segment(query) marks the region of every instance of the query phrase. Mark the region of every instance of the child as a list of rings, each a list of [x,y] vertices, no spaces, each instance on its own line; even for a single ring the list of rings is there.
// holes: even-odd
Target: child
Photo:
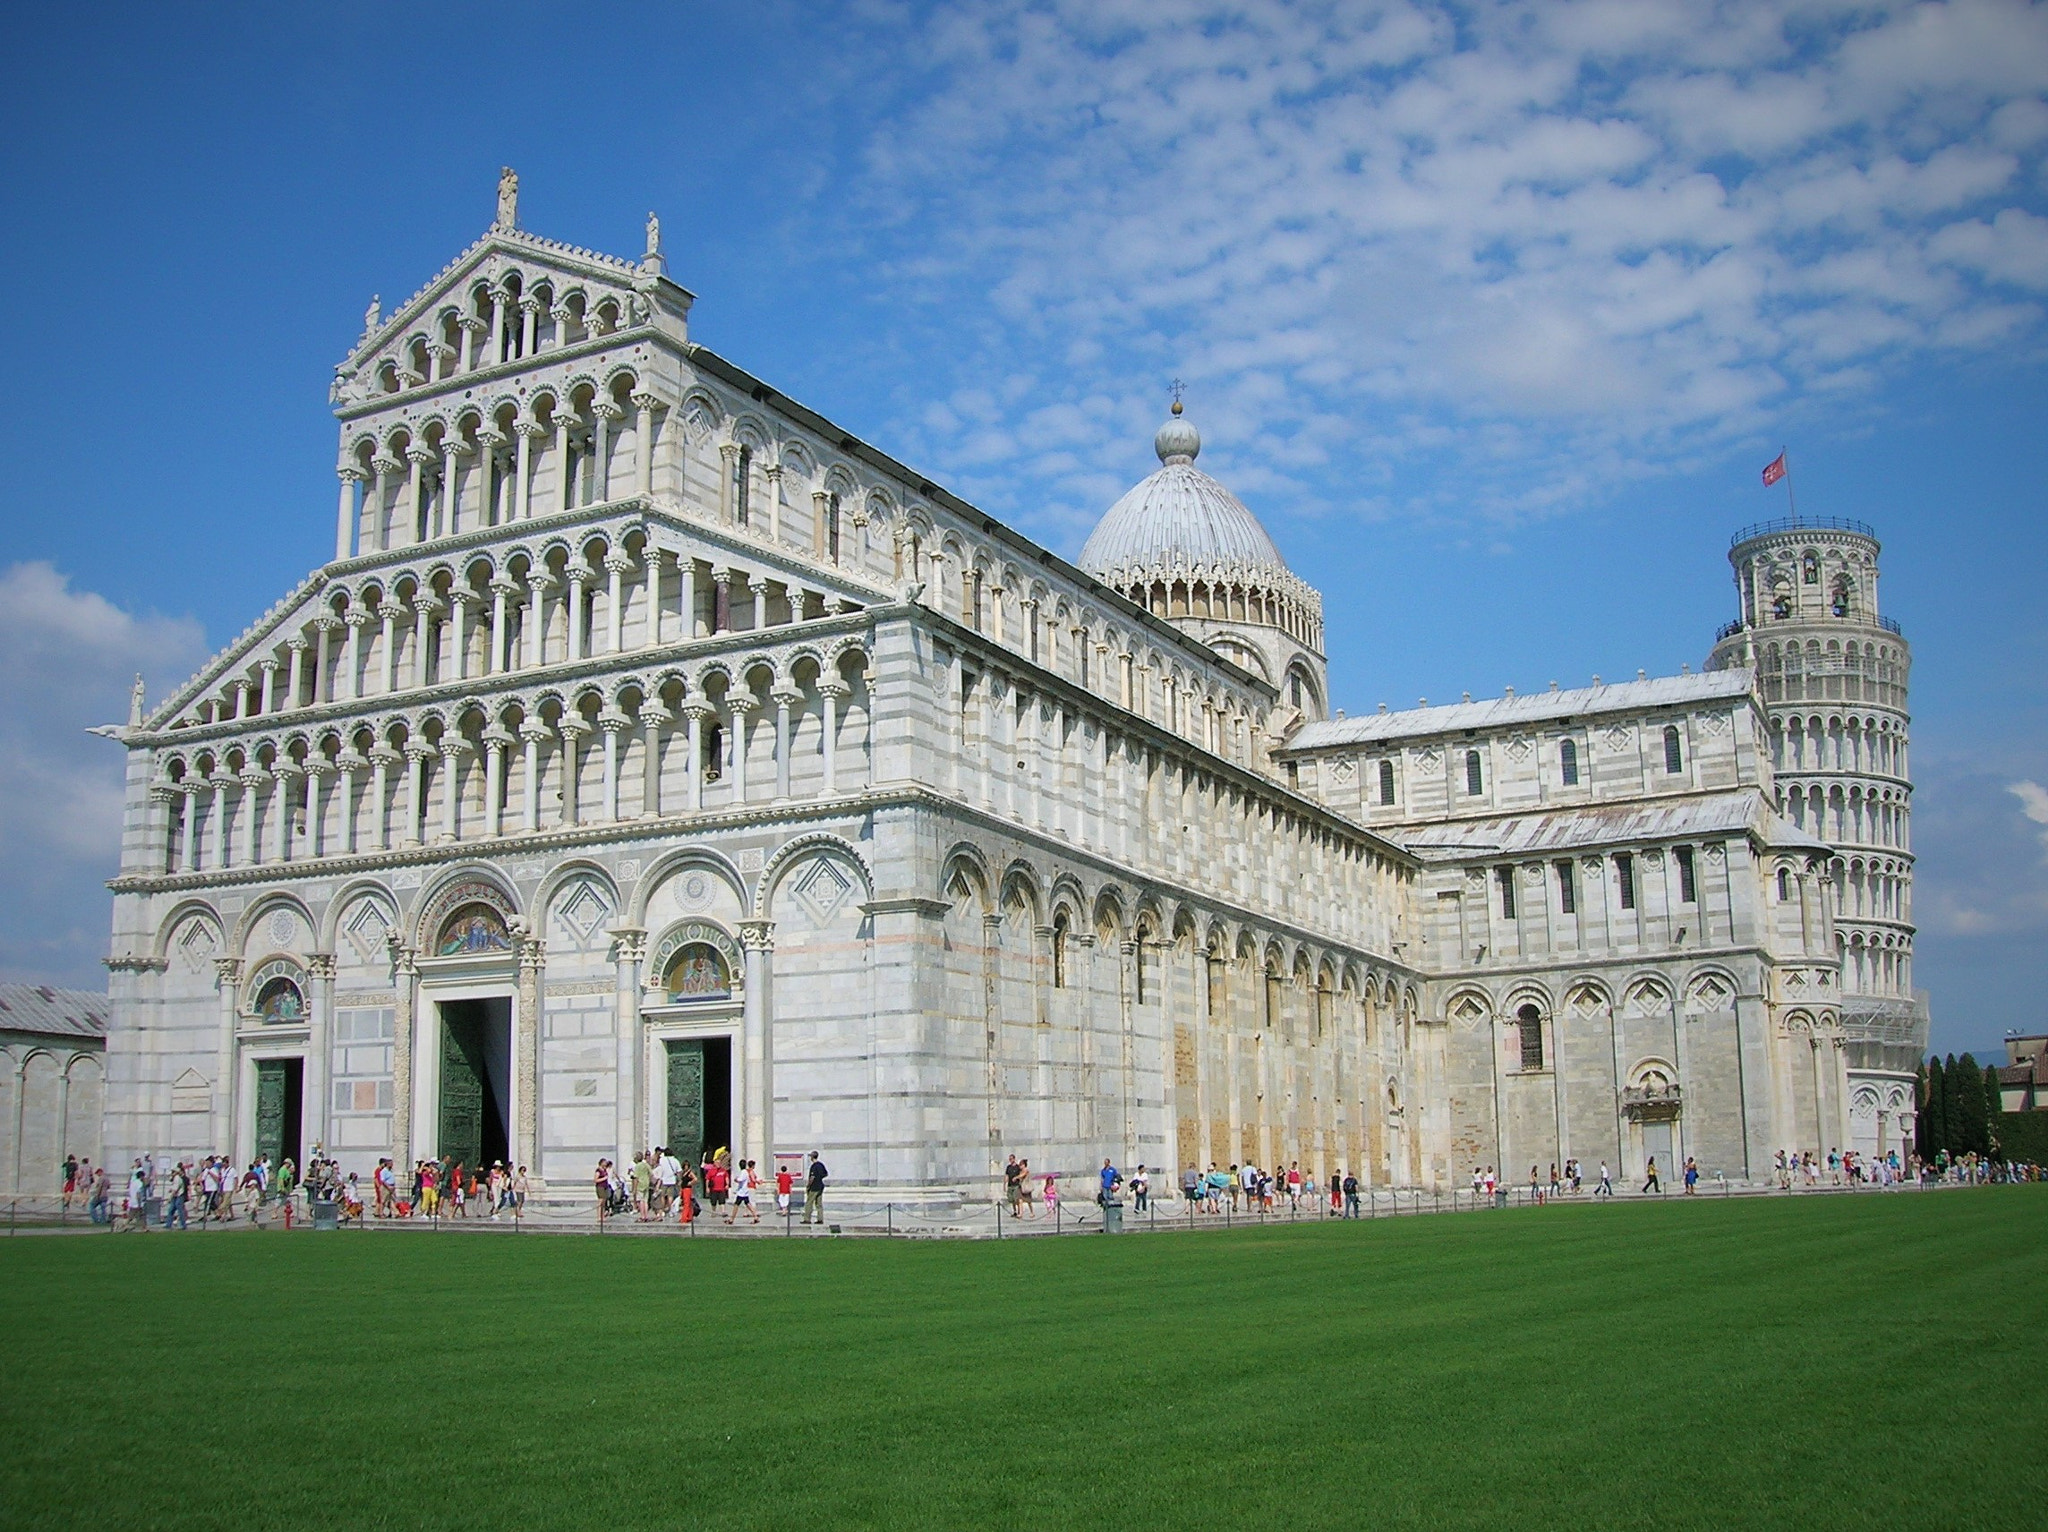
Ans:
[[[779,1163],[775,1175],[777,1213],[787,1216],[790,1211],[793,1178],[791,1172],[785,1163]]]

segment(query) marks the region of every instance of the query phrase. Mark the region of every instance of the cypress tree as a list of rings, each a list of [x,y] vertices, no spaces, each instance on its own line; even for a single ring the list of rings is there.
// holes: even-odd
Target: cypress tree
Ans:
[[[1953,1053],[1945,1057],[1942,1070],[1943,1098],[1944,1145],[1952,1162],[1968,1152],[1968,1136],[1963,1115],[1959,1062]]]
[[[1989,1126],[1986,1116],[1982,1072],[1971,1053],[1965,1052],[1957,1066],[1957,1088],[1960,1120],[1967,1142],[1966,1151],[1983,1156],[1989,1153]]]
[[[1932,1164],[1947,1147],[1947,1134],[1945,1116],[1945,1093],[1942,1064],[1938,1055],[1929,1055],[1926,1072],[1926,1102],[1922,1117],[1922,1135],[1918,1147],[1923,1160]]]
[[[1995,1155],[1999,1153],[1998,1137],[2002,1107],[2002,1096],[1998,1076],[1998,1067],[1995,1062],[1984,1066],[1983,1074],[1986,1118],[1990,1142],[1989,1149]]]
[[[1976,1067],[1976,1055],[1967,1052],[1956,1064],[1956,1094],[1962,1098],[1962,1125],[1970,1143],[1968,1153],[1987,1156],[1991,1151],[1991,1123],[1985,1114],[1985,1071]]]

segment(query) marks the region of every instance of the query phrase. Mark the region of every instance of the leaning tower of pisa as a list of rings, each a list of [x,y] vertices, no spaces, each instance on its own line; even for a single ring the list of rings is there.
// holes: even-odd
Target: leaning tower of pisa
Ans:
[[[1779,811],[1835,848],[1830,882],[1841,963],[1843,1029],[1849,1076],[1852,1139],[1866,1154],[1906,1148],[1912,1126],[1913,1080],[1928,1037],[1926,996],[1913,988],[1908,683],[1911,653],[1898,622],[1882,615],[1879,603],[1879,541],[1872,527],[1857,521],[1803,517],[1757,524],[1737,533],[1730,550],[1741,614],[1718,633],[1709,668],[1754,667],[1768,709]]]

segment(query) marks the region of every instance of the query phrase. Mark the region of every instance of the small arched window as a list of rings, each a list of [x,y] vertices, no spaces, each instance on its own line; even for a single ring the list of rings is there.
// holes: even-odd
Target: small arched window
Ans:
[[[751,446],[742,443],[735,457],[734,482],[734,516],[736,524],[743,527],[749,525],[753,458]]]
[[[1786,901],[1790,899],[1791,893],[1789,869],[1780,868],[1777,873],[1777,883],[1778,897],[1780,901]]]
[[[1496,879],[1499,893],[1500,911],[1502,918],[1513,920],[1516,915],[1514,872],[1513,867],[1503,867],[1496,870]]]
[[[1664,763],[1667,774],[1680,774],[1683,769],[1683,755],[1679,729],[1674,725],[1667,725],[1663,731]]]
[[[1264,1025],[1266,1029],[1273,1030],[1280,1019],[1282,1006],[1281,997],[1281,979],[1277,969],[1269,965],[1265,972],[1265,1003]]]
[[[1466,751],[1465,763],[1467,795],[1475,797],[1483,794],[1483,772],[1480,754],[1476,749]]]
[[[1576,786],[1579,782],[1578,754],[1575,741],[1565,738],[1560,745],[1559,757],[1562,786]]]
[[[1066,960],[1069,925],[1068,916],[1063,912],[1054,918],[1051,941],[1052,981],[1054,989],[1064,989],[1067,985],[1067,964]]]
[[[1393,806],[1395,802],[1395,775],[1394,766],[1391,760],[1382,760],[1378,765],[1379,799],[1381,806]]]
[[[826,554],[830,563],[837,564],[841,560],[841,503],[839,494],[835,492],[828,495],[826,503],[826,525],[825,532]]]
[[[1522,1070],[1541,1070],[1544,1066],[1544,1052],[1541,1017],[1535,1004],[1521,1006],[1517,1014],[1519,1038],[1520,1063]]]
[[[707,723],[702,730],[701,757],[699,766],[704,782],[720,781],[723,773],[723,732],[721,726],[715,723]]]

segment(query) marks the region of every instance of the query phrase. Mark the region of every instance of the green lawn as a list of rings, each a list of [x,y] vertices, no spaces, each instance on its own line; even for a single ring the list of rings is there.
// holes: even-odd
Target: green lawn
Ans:
[[[0,1238],[0,1525],[122,1526],[821,1527],[895,1526],[1534,1527],[2040,1527],[2035,1449],[2048,1425],[2048,1186],[1941,1193],[1561,1208],[1189,1235],[990,1242],[753,1241],[357,1233]]]

